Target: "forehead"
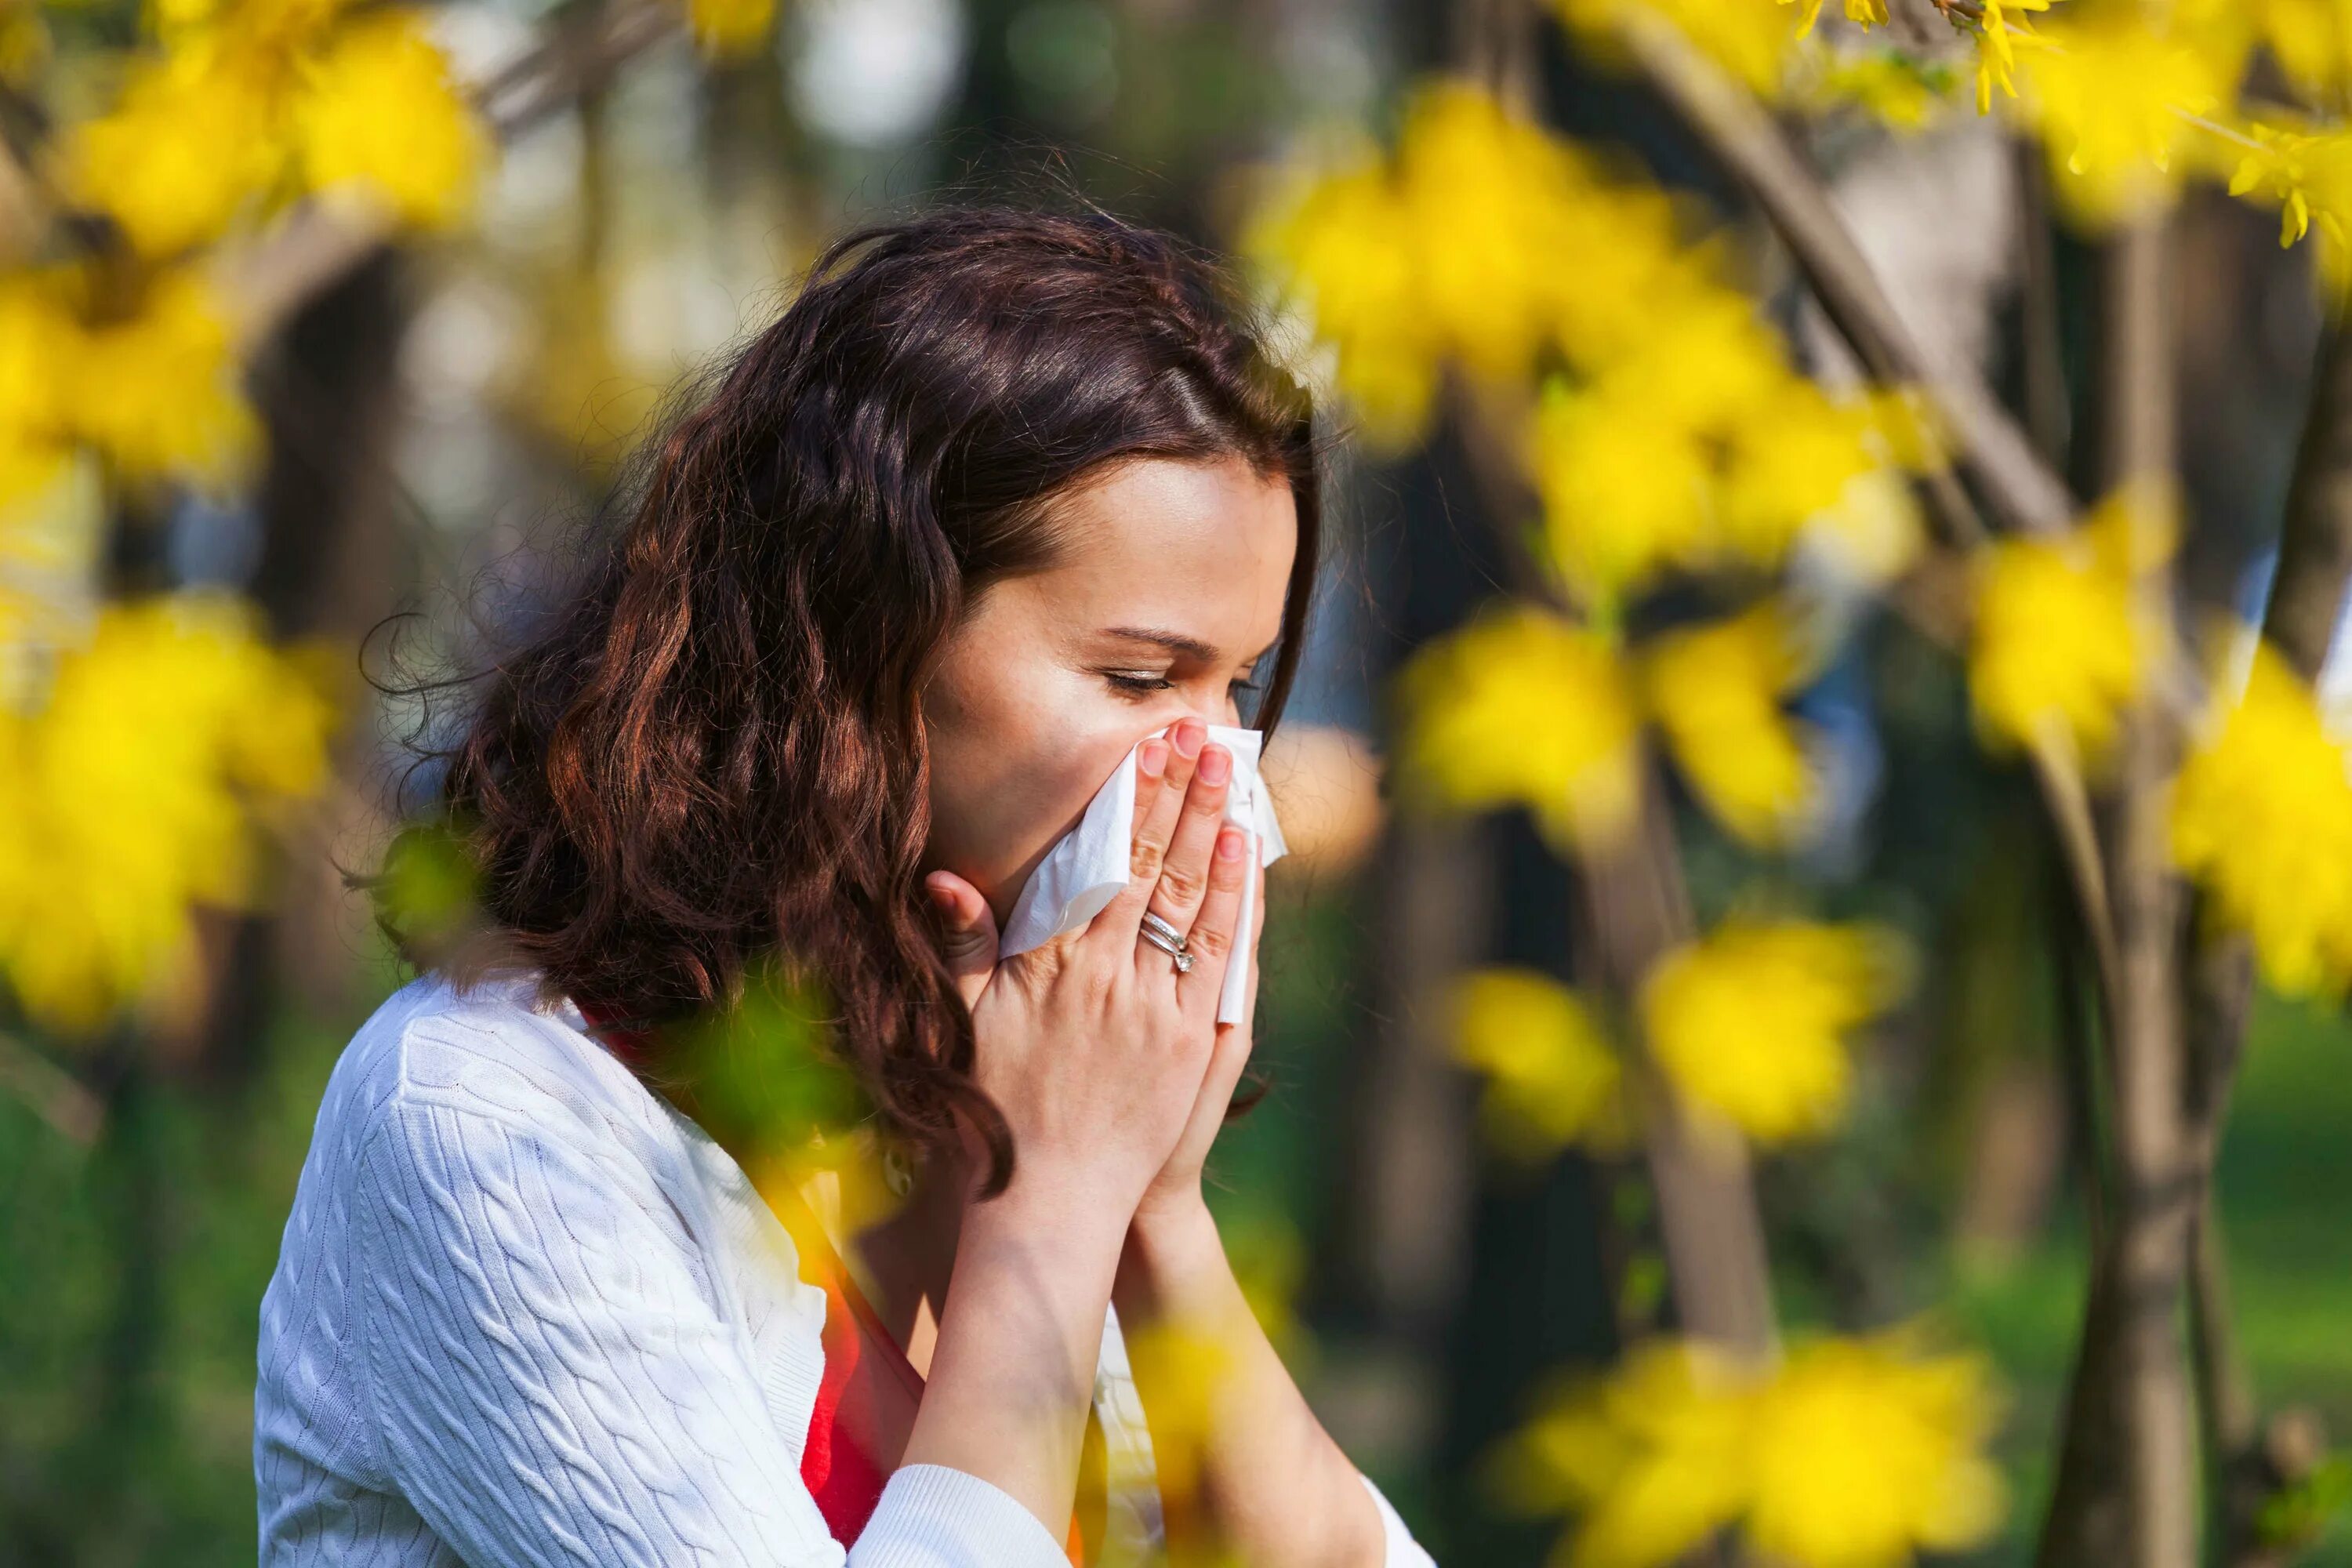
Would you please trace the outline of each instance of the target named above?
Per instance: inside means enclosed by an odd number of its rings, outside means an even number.
[[[1235,658],[1255,652],[1276,633],[1297,544],[1296,502],[1286,479],[1263,476],[1237,458],[1204,463],[1147,459],[1123,464],[1048,505],[1066,541],[1062,558],[1037,586],[1050,589],[1071,615],[1106,624],[1153,624],[1202,637]]]

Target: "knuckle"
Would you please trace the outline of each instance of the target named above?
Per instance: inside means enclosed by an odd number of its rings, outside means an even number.
[[[1147,836],[1136,838],[1131,852],[1131,874],[1138,878],[1149,878],[1160,870],[1165,857],[1165,846],[1155,838]]]
[[[1181,908],[1188,910],[1197,903],[1203,890],[1202,881],[1199,874],[1190,868],[1171,862],[1163,868],[1160,876],[1159,885],[1161,890]]]
[[[1225,957],[1231,950],[1232,941],[1230,934],[1220,928],[1210,926],[1199,926],[1189,933],[1189,946],[1211,958],[1217,959]]]

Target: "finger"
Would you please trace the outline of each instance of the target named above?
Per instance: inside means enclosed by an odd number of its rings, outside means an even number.
[[[940,951],[967,1005],[974,1005],[985,988],[997,963],[999,936],[988,901],[970,881],[940,869],[926,878],[926,891],[939,921]]]
[[[1129,882],[1088,927],[1088,933],[1101,932],[1106,942],[1117,947],[1133,942],[1143,910],[1160,872],[1207,731],[1199,719],[1189,716],[1170,729],[1170,749],[1163,775],[1147,814],[1139,807],[1132,842]]]
[[[1184,991],[1207,1000],[1202,1004],[1213,1011],[1233,954],[1245,869],[1246,834],[1239,827],[1225,824],[1216,835],[1204,898],[1186,941],[1196,960],[1191,972],[1181,977]]]
[[[1173,750],[1166,738],[1153,737],[1141,742],[1136,749],[1137,773],[1134,820],[1139,826],[1150,818],[1155,803],[1165,786],[1164,775]]]
[[[1180,935],[1189,932],[1205,894],[1211,860],[1220,825],[1223,824],[1233,767],[1232,754],[1227,748],[1213,743],[1203,746],[1179,816],[1174,835],[1147,908],[1174,927]]]

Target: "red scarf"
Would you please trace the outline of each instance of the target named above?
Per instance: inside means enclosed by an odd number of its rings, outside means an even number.
[[[903,1452],[923,1392],[923,1380],[854,1280],[814,1214],[786,1182],[760,1188],[795,1244],[804,1273],[814,1267],[828,1306],[822,1334],[824,1366],[802,1458],[803,1478],[835,1540],[847,1547],[861,1534]],[[646,1059],[654,1047],[645,1034],[622,1027],[602,1011],[580,1003],[581,1011],[614,1057],[632,1066]],[[1073,1563],[1084,1568],[1080,1520],[1075,1516],[1066,1547]]]

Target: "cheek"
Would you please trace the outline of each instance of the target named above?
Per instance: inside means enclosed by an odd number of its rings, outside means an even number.
[[[1165,713],[1119,697],[1097,675],[1049,667],[990,682],[983,690],[960,689],[944,703],[932,731],[933,862],[971,880],[1003,917],[1026,878],[1059,837],[1075,826],[1095,794],[1136,742],[1180,715],[1178,707]]]

